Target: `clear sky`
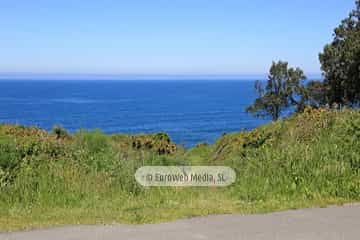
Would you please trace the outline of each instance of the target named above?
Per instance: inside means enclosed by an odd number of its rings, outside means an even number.
[[[272,60],[284,59],[294,66],[300,66],[308,74],[320,73],[318,54],[326,43],[331,40],[333,30],[354,6],[355,0],[209,0],[142,0],[115,1],[99,0],[78,0],[40,1],[0,0],[0,74],[8,73],[87,74],[185,74],[193,75],[263,74],[267,72]]]

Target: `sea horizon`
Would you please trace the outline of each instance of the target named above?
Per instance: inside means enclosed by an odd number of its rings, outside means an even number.
[[[177,143],[190,147],[202,142],[213,143],[217,138],[226,133],[252,129],[269,121],[269,119],[257,119],[245,111],[246,107],[252,103],[256,96],[254,88],[254,80],[209,80],[205,81],[183,80],[76,80],[7,80],[1,79],[0,84],[3,90],[0,96],[0,123],[20,124],[26,126],[36,126],[50,131],[54,125],[60,125],[73,133],[81,129],[100,129],[107,134],[121,133],[132,134],[166,132]]]
[[[42,73],[37,74],[21,73],[0,73],[0,81],[10,81],[14,80],[27,81],[246,81],[265,80],[268,74],[264,73],[252,74],[69,74],[65,73],[61,74],[57,73],[46,74]],[[313,73],[307,75],[307,79],[319,80],[323,78],[320,73]]]

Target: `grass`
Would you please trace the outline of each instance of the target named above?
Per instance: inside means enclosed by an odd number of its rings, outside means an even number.
[[[57,125],[52,133],[33,127],[31,128],[13,125],[0,125],[0,230],[16,230],[70,224],[151,223],[172,220],[180,218],[225,213],[261,213],[279,210],[355,202],[360,200],[360,112],[351,110],[337,111],[307,109],[304,113],[248,131],[223,135],[215,144],[200,144],[188,150],[174,144],[165,133],[142,135],[104,135],[99,130],[91,131],[82,130],[72,135]],[[137,168],[144,165],[225,165],[234,168],[237,174],[237,181],[228,188],[144,188],[137,184],[134,178],[134,174]]]

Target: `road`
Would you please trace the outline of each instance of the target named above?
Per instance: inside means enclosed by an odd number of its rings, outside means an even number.
[[[172,222],[157,224],[132,225],[90,226],[86,225],[59,227],[21,232],[6,232],[0,233],[0,240],[80,240],[121,239],[138,240],[142,239],[153,240],[192,240],[190,239],[203,240],[207,239],[214,240],[229,240],[233,239],[260,240],[328,240],[360,240],[360,204],[351,204],[343,206],[333,206],[326,208],[317,208],[285,211],[267,214],[245,215],[234,214],[232,215],[220,215],[177,220]]]

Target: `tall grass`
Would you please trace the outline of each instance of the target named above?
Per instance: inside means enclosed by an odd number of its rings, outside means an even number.
[[[304,113],[258,128],[252,131],[224,135],[214,145],[200,144],[191,149],[187,150],[173,144],[166,134],[134,135],[104,135],[100,130],[90,131],[82,130],[71,136],[58,127],[51,133],[35,128],[28,128],[12,125],[0,125],[0,229],[5,230],[64,224],[125,222],[132,223],[157,222],[182,217],[220,213],[248,213],[358,201],[360,197],[360,112],[347,110],[342,111],[316,110],[308,110]],[[237,182],[226,188],[145,188],[136,183],[134,176],[136,169],[144,165],[226,165],[234,168],[237,174]]]

